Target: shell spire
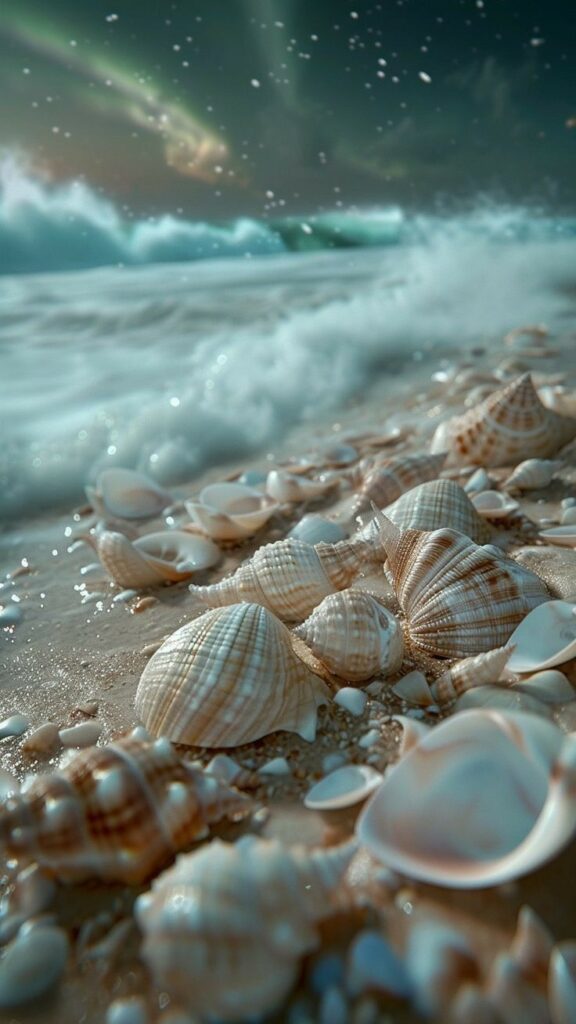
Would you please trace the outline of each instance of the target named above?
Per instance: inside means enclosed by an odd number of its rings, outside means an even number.
[[[446,453],[438,449],[433,453],[422,453],[389,457],[384,460],[369,464],[367,470],[361,480],[359,491],[352,509],[352,515],[356,515],[369,506],[370,502],[374,502],[380,506],[386,506],[417,485],[437,478],[446,460]]]
[[[321,542],[315,545],[315,549],[324,570],[335,589],[339,591],[347,587],[359,574],[363,567],[376,564],[382,565],[385,555],[378,538],[366,538],[358,537],[350,540],[343,540],[334,544]]]
[[[438,677],[431,687],[433,698],[440,703],[446,703],[452,701],[470,689],[503,680],[506,685],[513,681],[515,677],[512,673],[505,673],[506,666],[516,646],[508,645],[460,661],[451,666],[448,670]]]

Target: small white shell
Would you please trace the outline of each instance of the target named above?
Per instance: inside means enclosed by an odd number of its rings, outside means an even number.
[[[161,488],[152,480],[143,474],[126,468],[113,467],[104,470],[99,474],[95,490],[87,487],[86,492],[97,514],[109,513],[120,518],[146,518],[158,515],[164,508],[172,503],[172,496]]]
[[[59,730],[58,736],[63,746],[68,747],[79,748],[90,747],[96,743],[102,731],[102,724],[95,721],[85,721]]]
[[[548,669],[536,673],[514,686],[514,690],[535,696],[540,701],[551,704],[562,704],[570,702],[576,699],[576,692],[567,678],[563,673],[553,669]]]
[[[231,540],[252,536],[265,525],[278,507],[276,502],[255,488],[235,482],[222,482],[207,486],[201,491],[197,501],[186,501],[185,506],[193,521],[212,538],[218,540]]]
[[[576,656],[576,604],[563,601],[549,601],[532,610],[515,629],[509,642],[516,647],[507,665],[512,672],[533,672],[549,668],[570,660]]]
[[[539,536],[550,543],[561,546],[576,548],[576,524],[570,523],[540,531]]]
[[[311,809],[320,810],[332,810],[352,806],[362,801],[379,786],[383,779],[383,775],[368,765],[345,765],[326,776],[311,788],[304,799],[305,806]]]
[[[176,582],[190,578],[194,573],[215,565],[221,557],[220,551],[212,541],[185,531],[170,530],[149,534],[132,541],[122,534],[111,531],[104,531],[95,536],[96,548],[101,564],[111,579],[120,586],[127,588],[136,588],[154,586],[167,581]]]
[[[332,520],[327,519],[317,514],[309,513],[304,516],[290,531],[288,535],[313,545],[320,542],[331,543],[337,543],[347,537],[347,532],[341,525]]]
[[[394,693],[399,697],[411,703],[421,706],[428,706],[434,702],[434,697],[423,673],[418,670],[413,670],[395,683],[391,688]]]
[[[68,956],[69,946],[66,934],[62,929],[45,925],[39,925],[21,932],[17,936],[7,947],[0,962],[0,1007],[5,1008],[20,1006],[36,998],[51,989],[59,980],[64,970]]]
[[[487,684],[467,691],[458,698],[453,708],[454,713],[473,710],[488,710],[510,712],[529,712],[548,719],[552,718],[552,712],[548,705],[534,695],[515,686],[504,687],[500,685],[491,685]]]
[[[504,482],[502,486],[507,490],[524,491],[546,487],[564,463],[557,460],[529,459],[518,464],[512,473]]]
[[[29,722],[27,717],[17,713],[10,716],[6,719],[0,722],[0,739],[11,737],[20,736],[28,730],[29,726]]]
[[[463,488],[452,480],[440,479],[419,484],[406,492],[384,510],[386,517],[402,530],[413,529],[428,531],[446,527],[456,530],[468,536],[477,543],[482,544],[490,540],[491,534],[490,527],[480,515]]]
[[[320,480],[311,480],[301,475],[293,474],[283,470],[270,470],[266,482],[266,493],[276,501],[282,503],[307,501],[322,496],[329,490],[335,486],[335,480],[324,481]]]
[[[519,504],[507,494],[493,490],[481,491],[472,494],[471,500],[478,514],[488,519],[494,519],[506,518],[516,513],[519,509]]]
[[[469,478],[464,486],[464,490],[471,495],[482,491],[491,490],[493,486],[493,480],[482,466],[476,469]]]

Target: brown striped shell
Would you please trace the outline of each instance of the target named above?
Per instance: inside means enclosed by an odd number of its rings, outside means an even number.
[[[367,562],[384,561],[378,541],[368,540],[342,541],[336,544],[320,543],[314,546],[298,539],[290,538],[260,547],[249,561],[242,564],[233,575],[211,586],[190,586],[189,590],[209,606],[218,607],[243,601],[259,603],[285,621],[298,621],[304,619],[328,595],[344,588],[356,577]]]
[[[258,604],[241,603],[209,611],[174,632],[151,658],[143,672],[136,692],[136,710],[147,729],[155,735],[166,736],[175,742],[206,747],[231,747],[252,741],[277,730],[293,731],[310,741],[314,740],[318,705],[328,703],[328,687],[295,655],[291,633],[273,614]]]
[[[465,491],[452,480],[440,479],[427,482],[414,487],[385,509],[386,516],[402,530],[413,529],[429,531],[444,527],[451,528],[469,536],[474,542],[482,544],[488,542],[491,536],[491,529],[477,512]]]
[[[195,853],[179,857],[175,865],[154,880],[151,890],[139,897],[134,910],[144,936],[142,955],[158,990],[168,994],[172,1002],[203,1019],[227,1021],[253,1020],[278,1009],[296,980],[300,958],[320,945],[317,923],[351,903],[350,892],[341,881],[355,851],[354,842],[328,849],[307,850],[303,847],[288,847],[277,841],[245,836],[233,845],[216,840]]]
[[[136,733],[102,747],[93,747],[80,751],[61,770],[33,777],[29,786],[0,805],[0,848],[5,856],[23,865],[34,862],[64,882],[75,882],[90,878],[137,885],[162,868],[177,853],[207,834],[209,824],[225,817],[239,817],[251,807],[246,798],[205,773],[186,764],[176,753],[168,740],[141,740]]]
[[[485,400],[465,414],[446,421],[438,427],[432,441],[431,452],[447,451],[449,464],[463,465],[498,466],[514,465],[524,459],[550,457],[576,436],[576,418],[560,415],[546,408],[542,403],[534,387],[530,374],[526,373],[488,396]]]
[[[380,507],[386,506],[417,485],[437,478],[444,464],[446,455],[438,451],[434,454],[399,455],[371,465],[361,481],[357,498],[353,510],[355,514],[368,507],[372,501]]]
[[[507,558],[492,545],[479,546],[456,530],[444,529],[429,532],[413,530],[401,531],[380,513],[378,522],[396,595],[405,614],[410,642],[417,650],[434,657],[465,657],[479,654],[506,643],[514,629],[529,611],[550,598],[544,583],[533,573]]]
[[[358,590],[345,590],[325,598],[306,621],[294,631],[308,646],[314,654],[331,673],[352,682],[364,682],[380,674],[390,674],[399,669],[403,658],[404,644],[400,625],[393,615],[371,596]]]
[[[462,694],[476,687],[498,682],[506,678],[505,672],[506,666],[514,650],[514,645],[507,645],[457,662],[436,679],[431,688],[432,695],[438,703],[446,703],[454,700]],[[508,673],[507,683],[515,679],[513,673]]]

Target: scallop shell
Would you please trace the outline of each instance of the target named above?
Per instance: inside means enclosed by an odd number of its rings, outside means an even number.
[[[86,492],[95,512],[100,515],[111,514],[116,517],[130,519],[147,518],[159,515],[163,509],[173,502],[172,496],[145,475],[132,470],[118,467],[104,469],[98,476],[96,488],[87,487]]]
[[[126,588],[137,588],[157,585],[167,581],[179,581],[190,578],[194,573],[215,565],[221,557],[220,550],[209,540],[184,531],[172,530],[149,534],[132,541],[119,532],[104,531],[96,535],[95,542],[98,556],[103,567],[110,578],[119,585]]]
[[[359,573],[365,563],[383,561],[378,541],[360,539],[332,544],[321,543],[314,546],[293,538],[287,539],[260,547],[249,561],[242,564],[233,575],[211,586],[190,586],[190,590],[209,606],[217,607],[242,601],[258,602],[285,621],[302,620],[328,595],[346,587]]]
[[[310,742],[315,738],[317,707],[328,702],[329,688],[295,655],[291,633],[273,614],[258,604],[241,603],[209,611],[174,632],[152,656],[141,676],[136,695],[136,710],[144,724],[155,735],[166,736],[175,742],[206,747],[229,747],[249,742],[280,729],[295,732]]]
[[[412,530],[401,532],[380,513],[378,523],[396,595],[406,618],[410,644],[418,651],[437,657],[466,657],[483,653],[507,642],[513,630],[529,611],[549,598],[546,587],[536,575],[506,557],[491,545],[478,546],[466,536],[450,529],[427,532]]]
[[[554,476],[562,467],[563,463],[559,460],[536,459],[532,458],[519,463],[508,478],[504,481],[502,486],[509,491],[525,491],[547,487]]]
[[[265,525],[278,507],[276,502],[257,489],[235,482],[222,482],[207,486],[201,491],[197,501],[186,501],[185,506],[191,518],[203,531],[215,540],[231,540],[252,536]]]
[[[33,777],[29,786],[7,800],[0,809],[0,847],[5,855],[23,865],[34,862],[64,882],[75,882],[90,878],[134,884],[139,884],[171,860],[175,854],[206,835],[208,825],[226,816],[239,817],[252,806],[245,797],[183,761],[167,740],[149,741],[131,735],[103,747],[93,747],[77,753],[62,770]]]
[[[386,516],[401,530],[412,529],[429,531],[444,527],[454,529],[468,536],[477,543],[484,543],[490,540],[491,530],[478,513],[464,490],[452,480],[442,479],[424,483],[414,487],[385,509]]]
[[[492,394],[469,412],[440,424],[432,440],[431,452],[448,451],[449,464],[496,466],[512,465],[523,459],[534,458],[546,458],[553,455],[576,436],[576,418],[559,415],[546,408],[540,400],[532,382],[530,374],[526,373]]]
[[[300,957],[319,946],[317,923],[352,901],[341,881],[356,849],[353,843],[329,849],[288,848],[276,841],[246,836],[233,845],[216,840],[195,853],[179,857],[175,865],[154,881],[151,891],[137,898],[135,912],[144,936],[142,954],[157,988],[192,1014],[222,1021],[253,1020],[278,1008],[296,981]]]
[[[455,664],[438,678],[431,687],[434,699],[441,703],[452,701],[465,692],[476,687],[500,681],[512,654],[515,649],[511,644],[460,661]],[[513,681],[514,677],[511,673],[508,681]]]
[[[364,682],[382,673],[391,674],[399,669],[403,660],[404,645],[401,627],[395,617],[374,598],[360,591],[346,590],[327,596],[315,609],[307,620],[294,631],[307,645],[327,669],[335,675],[353,682]]]
[[[534,672],[553,667],[576,657],[576,604],[559,600],[546,602],[532,612],[519,624],[510,638],[515,648],[509,663],[510,669],[515,672]]]
[[[384,461],[371,465],[361,482],[358,495],[354,505],[353,515],[368,507],[371,502],[381,507],[389,505],[404,493],[417,485],[437,478],[444,464],[446,457],[444,451],[431,454],[402,455],[388,458]]]
[[[327,480],[311,480],[301,475],[293,474],[283,470],[270,470],[266,480],[266,492],[274,500],[280,503],[309,501],[322,496],[336,485],[337,481],[333,479]]]
[[[356,830],[360,840],[375,857],[394,870],[417,879],[454,888],[474,888],[500,884],[530,872],[560,852],[576,830],[576,739],[532,713],[476,711],[458,713],[428,732],[388,774],[359,817]]]

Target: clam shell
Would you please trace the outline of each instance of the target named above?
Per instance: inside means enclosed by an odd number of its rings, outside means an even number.
[[[410,529],[429,531],[444,527],[456,530],[468,536],[477,543],[485,543],[490,540],[491,531],[461,487],[453,481],[441,479],[421,484],[412,488],[384,510],[387,517],[398,527],[403,530]]]
[[[396,595],[406,618],[410,643],[417,650],[435,657],[465,657],[483,653],[506,643],[515,627],[531,609],[547,600],[548,592],[537,576],[504,556],[491,546],[478,546],[463,534],[447,529],[425,532],[413,530],[400,531],[380,513],[378,523]]]
[[[294,631],[307,645],[327,669],[335,675],[353,682],[364,682],[382,673],[391,674],[399,669],[403,659],[404,643],[400,625],[393,615],[374,598],[360,591],[346,590],[327,596],[315,609],[307,620]]]
[[[304,805],[310,809],[321,810],[333,810],[352,806],[362,801],[378,787],[383,779],[383,775],[368,765],[346,765],[332,772],[313,786],[308,792],[304,799]]]
[[[493,490],[487,490],[478,492],[472,495],[471,501],[478,515],[490,519],[495,520],[508,517],[517,513],[519,509],[519,504],[507,494]]]
[[[127,588],[137,588],[157,585],[169,581],[175,582],[190,578],[194,572],[203,570],[217,563],[221,556],[220,550],[210,540],[182,531],[172,530],[149,534],[132,541],[120,533],[105,530],[96,536],[96,547],[99,559],[108,576],[118,585]]]
[[[509,661],[509,668],[515,672],[533,672],[553,667],[576,657],[576,604],[563,601],[549,601],[532,611],[516,628],[510,639],[516,648]]]
[[[466,413],[440,424],[433,436],[431,452],[448,452],[448,463],[460,465],[474,464],[490,467],[512,465],[527,458],[549,458],[576,436],[576,418],[562,416],[546,408],[540,400],[532,382],[530,374],[526,373],[496,391]]]
[[[328,481],[318,480],[310,480],[304,476],[293,474],[283,470],[270,470],[266,480],[266,493],[274,500],[282,503],[308,501],[323,495],[335,486],[336,481],[332,479]]]
[[[546,487],[555,475],[562,467],[563,461],[538,459],[529,459],[518,464],[512,473],[504,482],[502,486],[507,490],[524,491]]]
[[[151,891],[136,899],[135,914],[144,936],[142,956],[152,974],[156,987],[192,1014],[221,1021],[253,1020],[278,1008],[296,980],[300,957],[314,949],[321,941],[315,924],[352,900],[341,880],[356,849],[353,843],[329,849],[308,850],[246,835],[234,845],[217,841],[189,855],[179,857],[174,867],[155,879]]]
[[[245,797],[182,761],[167,740],[148,741],[128,736],[106,746],[87,749],[76,754],[62,770],[33,777],[26,789],[8,799],[0,808],[0,847],[5,855],[23,864],[34,862],[63,882],[77,882],[91,877],[137,885],[171,860],[174,854],[205,835],[209,824],[226,816],[239,816],[252,806]]]
[[[437,478],[445,462],[445,453],[438,451],[434,455],[426,454],[404,455],[388,458],[383,461],[371,465],[361,481],[353,512],[355,514],[368,507],[372,501],[381,508],[397,500],[401,495],[417,485]]]
[[[136,695],[136,710],[147,729],[154,735],[166,736],[175,742],[206,747],[228,747],[247,743],[278,730],[293,731],[310,741],[315,738],[317,707],[328,702],[329,690],[294,653],[292,635],[276,617],[258,604],[242,603],[212,610],[174,632],[151,658],[141,676]]]
[[[278,507],[276,502],[258,490],[243,484],[232,482],[223,482],[207,486],[200,493],[198,501],[186,501],[185,506],[191,518],[203,531],[215,540],[230,540],[252,536],[265,525]]]
[[[561,546],[576,548],[576,524],[565,524],[560,526],[550,528],[540,532],[539,536],[550,543]]]
[[[357,836],[370,852],[390,868],[413,878],[456,888],[475,888],[503,883],[533,870],[559,852],[576,830],[576,740],[535,715],[514,712],[471,711],[458,714],[429,731],[389,773],[362,812],[357,823]]]
[[[172,496],[144,474],[128,469],[116,467],[103,470],[98,476],[96,489],[87,488],[88,496],[98,514],[109,513],[116,517],[130,519],[147,518],[159,515],[163,509],[173,502]]]

